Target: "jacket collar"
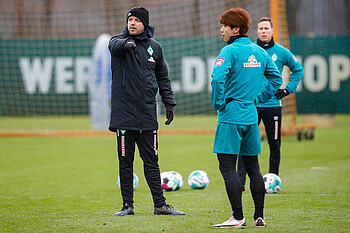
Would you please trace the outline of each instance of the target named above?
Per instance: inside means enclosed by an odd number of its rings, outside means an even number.
[[[230,44],[234,42],[236,40],[243,37],[249,37],[246,35],[236,35],[238,36],[234,36],[230,37],[229,41],[226,43]]]
[[[257,46],[258,45],[263,48],[266,49],[273,47],[275,43],[273,37],[272,37],[270,41],[267,43],[266,43],[262,41],[258,38],[257,42]]]
[[[122,33],[122,35],[126,37],[130,37],[134,39],[135,40],[146,40],[152,38],[154,36],[155,28],[154,26],[148,25],[142,33],[138,35],[132,36],[129,32],[127,26],[124,29]]]

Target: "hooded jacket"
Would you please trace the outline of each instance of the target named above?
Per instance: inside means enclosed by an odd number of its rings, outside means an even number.
[[[126,26],[121,34],[116,35],[111,38],[109,42],[109,48],[111,55],[112,84],[111,93],[111,116],[109,130],[115,132],[119,129],[124,130],[134,130],[138,131],[147,130],[158,130],[156,96],[158,89],[164,105],[176,106],[168,74],[168,69],[164,59],[163,52],[161,46],[156,40],[152,39],[155,28],[151,26],[147,26],[144,32],[135,36],[131,36]],[[129,54],[124,51],[124,46],[128,38],[132,38],[136,44],[136,51]]]

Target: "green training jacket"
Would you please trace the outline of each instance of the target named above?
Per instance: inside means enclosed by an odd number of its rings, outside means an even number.
[[[212,90],[211,99],[214,110],[218,110],[218,122],[246,125],[256,124],[258,120],[257,112],[254,100],[258,103],[267,101],[275,93],[282,83],[281,75],[271,57],[259,46],[251,42],[247,36],[237,36],[231,38],[228,45],[224,46],[218,56],[212,74],[212,83],[211,81]],[[261,90],[262,82],[265,80],[264,75],[268,81],[264,90]]]
[[[285,88],[291,93],[295,92],[300,81],[303,75],[303,68],[294,55],[287,49],[281,45],[275,43],[272,47],[264,49],[270,56],[276,65],[280,73],[282,74],[283,66],[287,66],[292,73],[290,74],[289,81]],[[264,103],[257,104],[257,107],[282,107],[282,100],[278,99],[273,95],[270,100]],[[268,82],[266,78],[262,85],[262,89],[264,89]]]

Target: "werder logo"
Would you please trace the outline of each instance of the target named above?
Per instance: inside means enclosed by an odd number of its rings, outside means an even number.
[[[260,67],[261,65],[261,63],[258,63],[254,55],[252,55],[248,57],[248,63],[244,63],[244,67]]]
[[[277,60],[277,55],[275,54],[273,54],[272,57],[271,57],[274,62]]]
[[[149,46],[147,50],[150,55],[151,56],[152,56],[154,52],[151,46]]]
[[[150,45],[147,50],[150,55],[150,59],[149,57],[148,61],[153,62],[155,62],[154,58],[152,56],[154,52],[154,51]]]

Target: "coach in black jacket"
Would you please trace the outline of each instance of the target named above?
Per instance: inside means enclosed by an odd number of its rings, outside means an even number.
[[[174,109],[175,103],[170,81],[168,77],[168,71],[160,44],[151,37],[153,37],[155,28],[149,25],[149,13],[144,7],[135,7],[130,10],[127,15],[127,25],[121,34],[116,35],[112,37],[109,43],[109,48],[112,58],[111,62],[112,78],[111,105],[111,118],[109,130],[117,133],[117,138],[121,192],[123,200],[123,206],[120,212],[116,213],[116,216],[130,215],[134,214],[133,185],[133,166],[135,147],[135,142],[137,145],[144,164],[144,173],[151,192],[154,204],[154,214],[184,215],[184,212],[178,211],[166,203],[161,186],[160,173],[158,162],[158,137],[157,133],[158,127],[157,115],[156,96],[158,89],[162,100],[166,108],[167,125],[172,122],[174,115]]]

